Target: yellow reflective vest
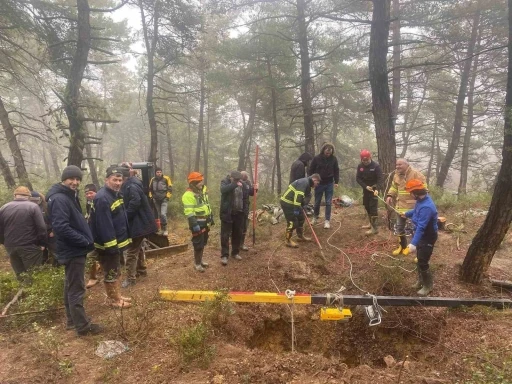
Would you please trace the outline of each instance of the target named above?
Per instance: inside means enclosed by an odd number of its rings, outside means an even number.
[[[208,227],[212,220],[212,212],[207,193],[207,187],[204,185],[201,191],[195,191],[190,188],[188,188],[182,197],[182,201],[184,208],[184,213],[188,220],[190,229],[191,228],[198,224],[202,228]]]
[[[291,183],[288,188],[282,196],[280,200],[284,202],[299,208],[306,204],[308,198],[310,197],[311,193],[310,178],[306,177],[297,180]]]
[[[427,189],[426,179],[424,175],[420,172],[409,166],[404,174],[402,175],[395,172],[392,183],[387,195],[393,197],[396,201],[396,210],[400,212],[400,213],[404,213],[414,208],[416,201],[410,197],[410,193],[405,190],[406,183],[413,179],[418,179],[424,183],[425,189]]]

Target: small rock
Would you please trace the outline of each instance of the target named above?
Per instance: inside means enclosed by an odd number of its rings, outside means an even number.
[[[396,360],[390,355],[388,355],[383,358],[385,363],[387,367],[387,368],[391,368],[396,365]]]

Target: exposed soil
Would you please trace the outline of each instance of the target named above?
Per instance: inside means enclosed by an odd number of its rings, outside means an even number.
[[[324,247],[323,256],[314,242],[301,243],[298,250],[283,247],[284,223],[273,226],[264,222],[257,227],[257,244],[238,261],[231,258],[227,267],[220,265],[219,227],[214,227],[205,256],[210,265],[206,273],[200,274],[193,269],[192,249],[180,255],[149,260],[149,275],[124,293],[134,298],[136,307],[121,312],[106,307],[104,290],[100,284],[89,290],[86,305],[87,312],[95,321],[106,325],[106,332],[100,336],[77,338],[72,331],[66,331],[63,310],[55,311],[50,319],[18,320],[16,329],[0,319],[0,383],[105,383],[377,383],[464,383],[485,367],[498,372],[504,360],[512,361],[512,311],[498,311],[485,308],[455,309],[424,307],[386,307],[380,326],[370,327],[363,308],[352,307],[353,318],[347,322],[319,321],[320,307],[303,305],[257,304],[232,304],[233,313],[217,318],[208,334],[207,347],[213,347],[209,365],[203,360],[184,364],[177,342],[181,331],[192,328],[200,322],[204,313],[203,304],[166,302],[158,300],[159,289],[256,291],[283,292],[289,288],[298,292],[318,293],[335,292],[344,285],[344,294],[362,294],[416,296],[416,292],[410,287],[416,279],[415,264],[411,256],[394,261],[389,255],[397,240],[385,229],[372,239],[366,238],[360,228],[364,221],[363,209],[358,206],[336,211],[329,231],[317,225],[316,230]],[[467,217],[464,230],[468,232],[441,233],[431,262],[435,277],[435,286],[432,296],[474,298],[512,298],[510,293],[493,287],[487,282],[480,286],[462,284],[458,278],[459,269],[473,235],[485,217]],[[512,280],[512,240],[510,234],[494,258],[489,277],[502,280]],[[98,343],[104,340],[121,340],[129,346],[130,350],[107,361],[94,354]],[[61,342],[58,352],[29,324],[35,320]],[[182,224],[174,230],[174,239],[188,239],[188,230]],[[295,352],[292,352],[292,311],[295,330]],[[449,221],[460,222],[453,212],[444,212]],[[11,268],[3,255],[0,268]]]

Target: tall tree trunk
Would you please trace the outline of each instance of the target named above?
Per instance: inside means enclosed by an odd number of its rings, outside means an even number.
[[[85,69],[87,65],[88,55],[91,44],[90,10],[88,0],[77,0],[77,22],[78,34],[76,48],[71,67],[67,80],[66,89],[62,100],[64,104],[64,109],[68,119],[70,136],[70,143],[67,164],[81,167],[85,142],[86,131],[83,120],[83,114],[79,104],[81,83],[83,79]]]
[[[187,149],[188,153],[187,174],[189,174],[192,170],[192,133],[191,120],[191,116],[189,108],[187,102],[187,109],[186,107],[187,117],[187,128],[188,142]]]
[[[150,39],[145,18],[143,2],[139,0],[139,5],[141,16],[144,39],[147,55],[147,77],[146,102],[146,107],[148,118],[148,122],[150,129],[150,149],[148,157],[148,162],[152,162],[156,164],[158,157],[158,138],[157,123],[153,103],[154,87],[155,69],[154,60],[158,38],[159,30],[159,0],[155,0],[153,18],[152,35]]]
[[[281,195],[282,190],[281,179],[280,154],[280,137],[278,128],[277,117],[277,106],[276,93],[275,88],[273,82],[270,59],[267,59],[267,69],[271,91],[272,116],[273,122],[274,133],[275,149],[275,161],[277,177],[277,194]]]
[[[171,181],[172,179],[174,182],[175,174],[175,166],[173,153],[172,146],[171,130],[168,119],[168,115],[166,113],[165,117],[166,121],[166,130],[167,148],[169,164]]]
[[[307,153],[308,151],[311,155],[315,155],[315,137],[313,115],[312,106],[311,87],[310,58],[308,42],[308,24],[306,21],[305,13],[306,7],[306,0],[296,0],[298,33],[298,41],[300,53],[301,77],[301,87],[300,89],[304,119],[305,149]]]
[[[471,141],[472,130],[474,122],[474,94],[478,68],[478,60],[479,56],[478,55],[474,57],[472,71],[469,86],[467,109],[467,124],[464,136],[461,158],[461,173],[458,191],[458,195],[465,195],[467,186],[469,162],[469,152]],[[477,47],[477,51],[479,51],[480,43],[480,38],[478,38]]]
[[[205,93],[205,73],[202,69],[201,73],[200,84],[200,103],[199,114],[198,133],[196,147],[195,162],[195,166],[194,171],[200,171],[201,150],[204,140],[204,115]]]
[[[384,173],[389,174],[395,169],[396,155],[396,148],[395,129],[388,82],[387,60],[390,17],[390,0],[373,0],[373,10],[370,39],[369,60],[369,77],[371,86],[373,103],[372,110],[374,116],[376,135],[378,150],[378,159]]]
[[[91,149],[91,144],[86,144],[85,148],[86,150],[87,160],[92,181],[93,185],[100,186],[98,175],[96,168],[95,162],[93,158],[92,147]],[[120,158],[123,159],[125,158]]]
[[[23,156],[15,134],[14,129],[9,119],[8,112],[4,106],[2,98],[0,96],[0,122],[2,125],[8,145],[12,155],[17,175],[19,179],[20,183],[26,186],[32,191],[32,185],[30,181],[24,162]]]
[[[47,180],[52,178],[52,176],[50,173],[49,163],[48,161],[46,152],[47,152],[46,148],[44,144],[42,144],[40,148],[41,148],[41,154],[44,167]]]
[[[16,183],[14,177],[6,160],[1,152],[0,153],[0,170],[6,184],[9,189],[14,189],[16,185]]]
[[[477,10],[474,16],[470,40],[468,45],[467,58],[464,63],[460,83],[455,113],[454,126],[451,140],[448,146],[446,154],[441,166],[439,177],[437,178],[436,185],[442,188],[447,178],[449,170],[460,142],[461,132],[463,117],[463,112],[471,67],[474,50],[476,44],[479,20],[480,20],[480,10]]]
[[[476,284],[480,283],[484,274],[488,268],[496,251],[506,235],[512,221],[512,106],[512,0],[508,0],[509,29],[508,52],[508,70],[504,122],[504,136],[501,166],[488,213],[482,226],[478,231],[469,248],[462,266],[462,279],[466,282]]]
[[[243,134],[238,150],[238,170],[245,170],[246,166],[247,152],[249,151],[249,147],[248,142],[251,140],[254,126],[255,119],[258,100],[258,95],[256,86],[253,88],[252,94],[248,120],[246,125],[245,125]],[[240,108],[242,112],[243,119],[245,122],[245,116],[243,113],[241,105],[239,101]]]
[[[434,119],[434,126],[431,144],[431,148],[429,161],[427,169],[426,182],[429,186],[431,177],[433,161],[435,153],[435,146],[437,135],[437,124],[438,126],[437,114],[435,114]]]
[[[392,106],[393,121],[396,122],[398,115],[399,106],[400,102],[401,80],[401,72],[400,68],[401,60],[401,48],[400,41],[401,37],[400,28],[400,11],[399,0],[393,0],[392,5],[392,10],[393,18],[395,19],[392,25],[392,29],[393,35],[392,34],[393,52],[393,76],[392,87],[393,91]]]
[[[206,137],[204,141],[203,153],[204,169],[204,174],[205,184],[207,184],[208,178],[208,171],[209,155],[210,133],[210,112],[211,114],[210,108],[210,104],[209,97],[207,97],[207,111],[206,132]]]

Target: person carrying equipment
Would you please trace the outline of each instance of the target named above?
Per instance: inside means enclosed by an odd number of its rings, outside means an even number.
[[[368,215],[370,224],[362,227],[364,229],[370,229],[364,233],[365,235],[370,236],[378,233],[378,202],[379,186],[382,184],[383,176],[381,168],[379,164],[372,160],[371,153],[365,149],[360,152],[361,163],[358,166],[356,176],[356,181],[363,189],[363,204]]]
[[[424,188],[427,189],[424,175],[410,166],[406,159],[400,158],[396,160],[396,169],[390,189],[387,193],[386,204],[392,207],[395,205],[395,210],[401,214],[406,212],[414,208],[416,202],[405,189],[407,182],[413,179],[418,179],[424,183]],[[399,239],[399,247],[391,253],[395,256],[402,254],[407,255],[409,251],[407,247],[407,241],[405,233],[406,218],[398,215],[396,221],[396,229]],[[396,204],[393,203],[394,200]]]
[[[303,231],[303,227],[305,219],[303,207],[308,204],[311,197],[311,188],[315,188],[319,185],[321,178],[319,174],[314,174],[308,177],[299,179],[290,184],[285,192],[280,199],[280,203],[287,221],[285,245],[289,247],[296,248],[299,246],[291,238],[293,234],[293,230],[296,229],[298,241],[310,241],[311,239],[304,236]]]
[[[418,179],[413,179],[407,182],[405,189],[416,202],[414,209],[406,212],[403,216],[411,219],[415,226],[414,235],[407,249],[412,254],[417,252],[417,260],[418,282],[412,287],[416,289],[422,288],[418,292],[419,295],[424,296],[428,295],[433,289],[433,279],[429,267],[429,263],[438,234],[438,214],[437,209],[433,201],[428,194],[423,182]]]
[[[209,227],[214,224],[212,212],[207,193],[207,188],[204,184],[204,179],[202,174],[198,172],[191,172],[187,179],[189,186],[182,197],[182,201],[184,208],[184,213],[187,218],[192,235],[192,241],[194,249],[194,255],[195,269],[200,272],[205,272],[205,269],[209,264],[203,261],[203,252],[208,240]]]

